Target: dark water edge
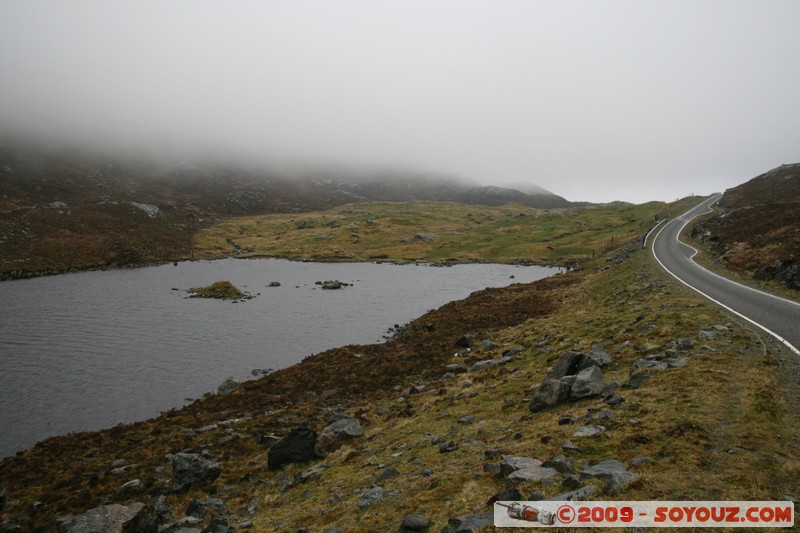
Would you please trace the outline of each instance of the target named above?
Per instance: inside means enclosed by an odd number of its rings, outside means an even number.
[[[0,425],[0,457],[8,456],[46,437],[74,431],[96,430],[153,416],[214,390],[228,375],[240,380],[253,379],[255,370],[284,368],[311,354],[342,345],[380,342],[387,328],[410,321],[425,312],[480,289],[537,280],[556,272],[554,268],[477,264],[439,268],[430,266],[359,263],[303,263],[272,259],[224,259],[136,269],[118,269],[12,281],[0,284]],[[244,303],[187,298],[186,289],[226,279],[257,297]],[[353,285],[340,290],[321,290],[314,282],[337,279]],[[272,280],[280,283],[280,287],[266,287]]]

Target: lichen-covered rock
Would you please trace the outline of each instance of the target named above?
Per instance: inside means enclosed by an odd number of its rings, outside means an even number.
[[[584,398],[601,394],[605,386],[603,375],[599,367],[592,366],[579,372],[576,377],[575,381],[571,388],[570,394],[570,398],[575,399]]]
[[[362,436],[363,431],[359,421],[354,418],[348,416],[339,419],[324,428],[319,435],[318,440],[319,447],[326,451],[332,451],[341,446],[345,441]]]
[[[90,510],[80,515],[68,515],[57,518],[59,533],[158,533],[158,522],[148,511],[144,503],[133,503],[126,506],[115,504],[98,507]]]
[[[196,483],[207,482],[211,482],[218,478],[221,472],[219,465],[215,462],[208,459],[198,454],[190,453],[178,453],[173,456],[172,462],[173,478],[172,487],[173,491],[181,491]]]

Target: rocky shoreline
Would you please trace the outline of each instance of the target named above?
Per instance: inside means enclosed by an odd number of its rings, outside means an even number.
[[[789,412],[777,410],[776,370],[786,368],[778,348],[761,345],[754,333],[732,322],[698,298],[685,292],[650,263],[645,251],[632,251],[621,258],[595,261],[589,267],[529,284],[484,290],[421,316],[384,344],[341,347],[308,357],[300,363],[146,421],[95,432],[52,438],[0,463],[0,490],[5,489],[0,531],[53,530],[72,532],[124,523],[127,531],[230,531],[237,529],[292,531],[476,531],[492,522],[490,502],[509,499],[604,498],[766,499],[798,496],[791,472],[773,458],[797,462],[798,435]],[[722,480],[733,475],[757,478],[761,490]]]

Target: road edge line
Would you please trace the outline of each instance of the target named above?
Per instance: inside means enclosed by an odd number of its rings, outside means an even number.
[[[655,252],[654,247],[655,243],[663,230],[669,224],[665,224],[659,231],[654,238],[650,247],[652,255],[663,269],[677,280],[704,297],[737,316],[747,321],[761,329],[779,341],[797,355],[800,356],[800,351],[789,342],[778,334],[766,327],[713,298],[702,291],[686,282],[671,271],[662,263]]]

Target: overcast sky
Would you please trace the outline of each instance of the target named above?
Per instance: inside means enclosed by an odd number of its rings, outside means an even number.
[[[0,129],[48,132],[84,140],[177,149],[213,147],[263,156],[331,158],[358,163],[396,164],[467,177],[488,184],[532,182],[572,200],[670,200],[693,193],[704,194],[734,186],[780,164],[800,161],[800,0],[539,1],[484,0],[158,1],[4,0],[0,2]]]

